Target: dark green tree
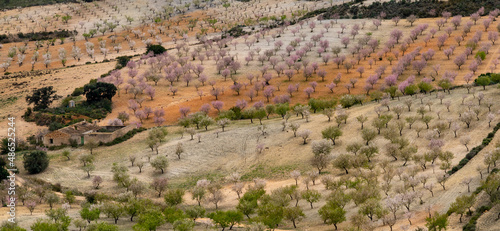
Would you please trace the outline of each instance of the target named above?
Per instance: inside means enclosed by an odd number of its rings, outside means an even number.
[[[94,83],[89,83],[84,86],[84,93],[86,97],[87,101],[87,103],[96,103],[101,101],[105,99],[111,101],[112,97],[116,94],[117,90],[116,86],[113,84],[102,82],[96,82]]]
[[[31,174],[35,174],[39,173],[43,171],[48,167],[49,163],[49,159],[46,152],[44,151],[37,150],[23,155],[23,164],[25,169]]]
[[[427,224],[426,222],[426,227],[427,227],[429,231],[435,231],[446,230],[446,228],[448,224],[448,216],[445,212],[445,214],[440,214],[436,212],[432,217],[426,218]]]
[[[180,204],[183,202],[184,190],[180,189],[173,189],[166,191],[164,197],[165,203],[170,206],[175,206]]]
[[[138,219],[138,223],[133,226],[133,230],[141,231],[144,230],[154,231],[158,228],[157,227],[165,223],[165,221],[164,217],[162,213],[156,210],[151,210],[139,215]]]
[[[83,207],[79,212],[82,219],[86,220],[89,224],[93,221],[99,219],[100,213],[101,213],[100,209],[96,207],[91,209],[90,206],[90,204],[87,204],[83,206]]]
[[[166,53],[166,49],[163,46],[159,45],[149,45],[147,48],[146,54],[150,52],[154,52],[152,53],[156,55],[163,54],[165,51]]]
[[[60,97],[61,96],[55,95],[56,92],[52,86],[42,87],[44,88],[35,89],[32,94],[25,97],[28,104],[29,105],[33,104],[34,105],[33,110],[36,111],[48,108],[52,102]]]
[[[476,83],[476,84],[483,87],[483,90],[485,90],[485,87],[489,85],[491,81],[489,77],[485,76],[484,76],[477,78]]]
[[[109,224],[105,222],[102,222],[98,223],[94,223],[89,225],[86,229],[86,231],[119,231],[118,226],[111,224]]]
[[[342,207],[337,203],[332,202],[334,201],[328,201],[326,205],[320,208],[318,212],[323,220],[325,224],[332,224],[335,226],[335,230],[337,230],[337,224],[342,222],[346,220],[345,216],[346,212],[343,207]]]

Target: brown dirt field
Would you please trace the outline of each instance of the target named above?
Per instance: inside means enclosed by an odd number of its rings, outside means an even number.
[[[355,77],[358,81],[355,88],[351,89],[351,94],[365,94],[363,87],[368,76],[374,73],[377,66],[386,65],[387,67],[385,76],[389,75],[391,68],[396,64],[396,60],[390,65],[386,59],[377,62],[373,67],[369,69],[368,60],[364,60],[347,73],[344,68],[339,69],[331,62],[325,67],[318,56],[309,55],[308,59],[312,62],[316,61],[320,64],[320,68],[327,71],[326,81],[322,82],[316,75],[307,82],[303,78],[301,72],[293,77],[290,83],[285,76],[277,77],[274,71],[270,71],[274,75],[271,85],[280,85],[280,91],[275,92],[275,95],[289,94],[285,91],[289,84],[300,84],[299,90],[291,99],[291,105],[298,103],[306,103],[308,99],[303,91],[311,81],[318,81],[318,87],[311,97],[317,98],[336,97],[349,93],[343,86]],[[175,83],[179,90],[175,97],[168,90],[169,83],[161,80],[156,88],[156,99],[152,101],[147,100],[143,106],[148,106],[153,108],[160,107],[164,108],[167,113],[166,121],[169,125],[175,123],[180,116],[178,109],[182,107],[190,107],[192,112],[197,111],[200,106],[215,100],[215,97],[209,95],[211,86],[199,87],[205,93],[201,100],[197,94],[194,86],[185,87],[182,83]],[[426,45],[421,41],[425,35],[419,37],[416,43],[410,45],[407,53],[420,46],[423,52],[433,48],[436,53],[433,59],[429,61],[427,67],[422,71],[422,75],[418,76],[416,71],[410,68],[398,79],[402,81],[411,75],[416,75],[416,82],[429,75],[434,64],[441,64],[440,76],[446,69],[459,73],[454,83],[458,85],[465,83],[463,76],[470,71],[466,68],[472,62],[470,58],[460,71],[453,62],[453,57],[449,60],[437,47],[437,37],[442,33],[446,33],[442,30]],[[225,88],[224,95],[218,98],[224,102],[224,110],[234,106],[237,100],[241,99],[250,100],[245,94],[252,88],[250,84],[247,89],[242,91],[239,96],[228,88],[233,84],[230,80],[223,82],[221,77],[217,75],[214,61],[207,60],[203,63],[206,68],[204,73],[208,73],[210,77],[218,80],[216,86]],[[242,52],[247,53],[248,49],[243,43],[243,39],[239,38],[240,43],[235,50],[231,48],[231,52],[241,61],[242,67],[237,78],[244,83],[248,83],[245,77],[246,73],[259,74],[260,64],[253,60],[249,66],[244,65]],[[360,33],[371,32],[373,36],[380,39],[382,45],[388,38],[386,31],[391,30],[394,26],[387,19],[377,31],[367,24],[365,30]],[[493,59],[499,56],[500,45],[498,44],[492,47],[484,62],[475,75],[490,72],[489,66]],[[115,109],[106,119],[115,118],[120,111],[128,111],[127,102],[130,97],[123,94],[114,99]],[[334,90],[333,94],[324,86],[336,77],[338,73],[342,74],[341,81]],[[361,79],[355,69],[359,66],[365,66],[365,72]],[[407,32],[412,29],[403,22],[397,28]],[[455,43],[451,38],[459,31],[454,31],[446,43],[445,48]],[[261,92],[253,101],[268,102]],[[432,25],[435,19],[419,19],[418,23],[426,23]],[[262,40],[257,46],[264,50],[269,48],[266,42]],[[455,49],[454,55],[462,53],[466,46],[462,45]],[[345,20],[347,24],[359,23],[364,20]],[[146,126],[153,126],[152,120],[142,123]],[[375,90],[383,84],[383,78],[375,86]],[[282,37],[286,38],[293,35],[287,31]],[[472,30],[479,30],[481,26],[477,24]],[[336,37],[330,37],[334,42],[340,40]],[[465,40],[473,36],[472,31]],[[328,36],[333,36],[333,28]],[[483,41],[488,36],[483,33]],[[490,30],[494,30],[495,26],[490,26]]]

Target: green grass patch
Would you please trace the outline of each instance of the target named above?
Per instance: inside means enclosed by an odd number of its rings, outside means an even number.
[[[182,179],[176,180],[172,180],[170,183],[171,187],[174,188],[190,189],[196,186],[198,180],[205,179],[215,182],[219,181],[225,177],[225,176],[222,172],[218,171],[212,171],[214,172],[210,172],[198,173],[181,180]]]
[[[255,178],[267,178],[265,179],[274,178],[281,178],[287,176],[289,176],[290,172],[297,169],[299,165],[295,164],[285,165],[275,166],[271,166],[260,164],[256,164],[258,165],[252,165],[249,169],[251,170],[250,171],[242,175],[241,180],[246,181],[250,181],[254,179]]]
[[[18,97],[16,96],[12,96],[4,99],[0,99],[0,108],[7,106],[11,104],[14,104],[18,99]]]

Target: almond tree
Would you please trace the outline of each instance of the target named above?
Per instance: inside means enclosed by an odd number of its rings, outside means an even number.
[[[162,192],[163,192],[167,189],[168,183],[168,179],[164,177],[160,177],[158,178],[154,178],[150,185],[150,187],[154,190],[158,192],[158,197],[161,197]]]
[[[303,139],[303,143],[304,145],[307,144],[307,141],[312,132],[308,129],[304,129],[304,130],[299,131],[298,130],[297,135]]]
[[[454,59],[454,62],[457,66],[460,71],[461,66],[464,65],[467,59],[467,57],[465,53],[463,53],[459,55]]]
[[[317,168],[319,174],[321,174],[321,171],[325,168],[326,168],[330,159],[330,155],[329,155],[332,148],[328,141],[324,140],[319,140],[321,141],[314,141],[311,146],[314,155],[311,159],[311,164],[316,168]]]
[[[461,137],[460,142],[460,143],[466,147],[467,151],[469,151],[468,144],[470,143],[471,139],[471,137],[467,135],[468,136],[465,136]]]

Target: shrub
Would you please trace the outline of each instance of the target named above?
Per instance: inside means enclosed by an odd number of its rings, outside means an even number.
[[[125,67],[132,57],[133,56],[120,56],[116,58],[117,62],[116,69],[120,69],[124,67]]]
[[[10,174],[5,168],[5,167],[7,164],[4,158],[0,157],[0,180],[2,180],[7,179],[7,178]]]
[[[166,53],[166,49],[163,46],[159,45],[149,45],[147,48],[146,54],[150,53],[148,52],[154,52],[152,53],[156,55],[163,54],[165,51]]]
[[[340,98],[339,102],[342,106],[344,108],[349,108],[354,105],[362,103],[362,100],[360,98],[347,94],[348,95],[344,95]]]
[[[93,104],[98,103],[106,99],[111,101],[112,97],[116,94],[117,89],[115,85],[113,84],[102,82],[97,82],[95,83],[90,83],[85,85],[84,88],[84,92],[88,103],[92,103]]]
[[[48,167],[49,163],[49,159],[46,152],[44,151],[36,150],[23,155],[24,158],[23,163],[25,169],[31,174],[35,174],[39,173],[43,171]]]
[[[64,127],[64,125],[58,122],[53,122],[49,124],[49,129],[50,131],[54,131]]]
[[[136,134],[146,130],[148,129],[142,127],[140,128],[136,128],[128,132],[124,135],[120,137],[116,138],[112,141],[107,143],[100,143],[100,145],[109,146],[110,146],[121,143],[131,138]]]
[[[80,88],[75,88],[75,89],[71,95],[72,96],[78,96],[83,94],[84,92],[84,91],[83,87],[78,87]]]
[[[478,51],[475,56],[475,58],[479,57],[482,59],[480,60],[485,60],[486,56],[486,53],[483,51]]]
[[[222,38],[229,37],[229,36],[232,37],[236,38],[244,35],[248,33],[243,30],[244,26],[242,25],[236,25],[230,29],[224,34]]]

